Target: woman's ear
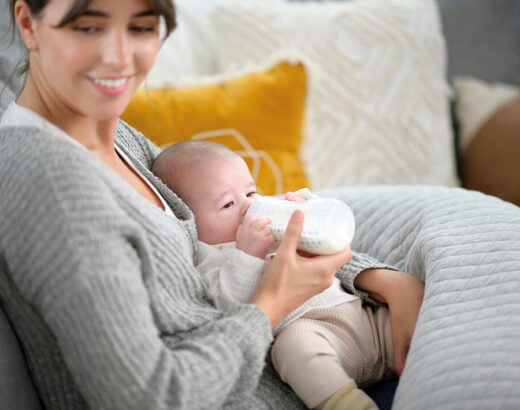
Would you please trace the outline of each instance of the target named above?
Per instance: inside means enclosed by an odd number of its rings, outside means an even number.
[[[22,38],[29,52],[38,50],[38,44],[37,39],[35,33],[35,19],[33,15],[27,2],[23,0],[18,0],[15,4],[14,9],[14,13],[17,24]]]

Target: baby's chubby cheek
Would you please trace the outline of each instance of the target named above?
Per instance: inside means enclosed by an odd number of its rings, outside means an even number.
[[[196,227],[199,240],[208,244],[212,245],[225,242],[234,241],[235,238],[229,239],[229,232],[223,229],[225,225],[221,223],[219,225],[218,221],[213,221],[203,218],[195,218]]]

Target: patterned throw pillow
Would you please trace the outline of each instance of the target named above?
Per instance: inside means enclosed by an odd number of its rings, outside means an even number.
[[[296,55],[304,59],[308,71],[309,87],[303,155],[305,169],[313,189],[363,184],[424,184],[457,185],[455,159],[449,110],[450,91],[445,78],[445,46],[441,31],[438,9],[434,0],[362,0],[349,2],[291,3],[282,2],[266,5],[261,1],[244,3],[238,0],[219,4],[212,12],[213,29],[218,40],[216,53],[221,70],[250,61],[263,61],[273,55]]]
[[[301,149],[303,120],[306,94],[306,71],[302,63],[278,62],[266,69],[258,67],[249,69],[247,75],[243,70],[238,74],[197,79],[198,85],[171,87],[149,90],[142,89],[133,97],[122,118],[141,132],[159,146],[163,147],[172,143],[191,138],[204,138],[224,144],[244,157],[250,168],[260,193],[267,195],[278,194],[307,186],[307,180],[299,158]]]

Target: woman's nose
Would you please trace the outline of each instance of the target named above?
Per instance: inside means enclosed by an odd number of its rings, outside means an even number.
[[[111,66],[116,69],[120,69],[124,68],[130,64],[132,56],[131,47],[127,31],[114,30],[107,35],[103,50],[103,62],[106,64]]]

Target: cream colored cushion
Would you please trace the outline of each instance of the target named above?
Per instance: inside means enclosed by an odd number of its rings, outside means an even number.
[[[466,77],[455,79],[454,83],[456,92],[456,113],[461,133],[460,164],[463,186],[469,189],[478,190],[511,202],[520,206],[520,87],[504,84],[491,84],[475,78]]]
[[[454,87],[456,95],[456,115],[459,122],[460,132],[460,148],[461,152],[465,151],[475,134],[494,113],[504,104],[516,98],[520,95],[520,87],[508,84],[498,83],[490,83],[474,77],[466,76],[462,76],[454,78]]]
[[[449,111],[449,88],[445,80],[446,56],[437,7],[434,0],[359,0],[350,2],[300,3],[276,3],[229,1],[216,7],[212,13],[213,30],[217,39],[217,57],[221,69],[251,61],[262,61],[275,54],[298,55],[305,59],[309,74],[309,88],[303,156],[304,166],[313,189],[363,184],[391,184],[413,183],[456,185],[455,159]]]

